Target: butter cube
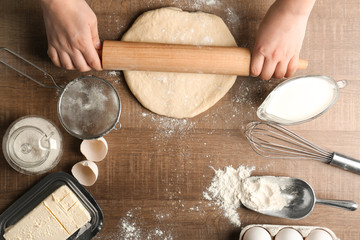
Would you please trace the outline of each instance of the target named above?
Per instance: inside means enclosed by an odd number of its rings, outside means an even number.
[[[7,228],[3,236],[5,240],[26,240],[30,239],[39,240],[44,240],[48,239],[55,240],[65,240],[80,228],[90,221],[91,217],[89,213],[67,185],[63,185],[46,198],[37,206],[14,225]]]

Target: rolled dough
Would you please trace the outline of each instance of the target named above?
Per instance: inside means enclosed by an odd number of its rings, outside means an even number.
[[[225,95],[235,82],[237,76],[223,75],[180,73],[172,73],[141,71],[124,71],[125,78],[128,85],[133,94],[143,106],[151,111],[161,115],[177,118],[188,118],[193,117],[205,111],[211,107]],[[176,8],[163,8],[155,10],[149,11],[139,16],[132,26],[125,34],[121,40],[126,41],[168,43],[177,44],[208,45],[219,46],[237,46],[236,42],[226,25],[218,16],[201,12],[186,12]]]

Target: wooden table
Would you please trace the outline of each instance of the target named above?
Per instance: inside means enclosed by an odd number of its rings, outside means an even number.
[[[214,107],[194,118],[179,120],[156,115],[141,106],[129,90],[121,73],[105,72],[84,73],[59,69],[51,63],[46,54],[47,44],[40,6],[36,0],[2,0],[0,4],[0,45],[12,49],[51,73],[60,84],[64,84],[81,75],[92,74],[109,80],[117,90],[122,100],[121,130],[113,131],[105,137],[109,145],[109,152],[105,160],[99,163],[99,178],[96,184],[87,188],[100,204],[105,214],[104,227],[95,239],[238,239],[241,228],[232,225],[219,207],[203,198],[203,193],[210,184],[215,170],[231,165],[235,168],[241,165],[256,166],[256,175],[273,175],[297,177],[308,181],[313,187],[318,197],[360,201],[360,176],[316,161],[306,160],[267,159],[259,156],[252,151],[243,133],[246,123],[257,119],[255,112],[262,100],[277,85],[277,81],[264,82],[259,79],[240,76],[232,89]],[[296,74],[317,74],[329,76],[337,80],[348,79],[348,86],[341,90],[339,99],[329,112],[311,122],[291,127],[296,132],[319,145],[360,159],[360,79],[360,30],[359,1],[318,0],[310,18],[301,56],[309,61],[309,68]],[[217,4],[205,5],[207,1],[191,0],[178,1],[166,0],[138,1],[124,0],[104,1],[88,1],[98,18],[101,39],[118,40],[140,13],[148,10],[168,6],[180,7],[186,10],[200,10],[216,14],[223,18],[235,37],[239,46],[252,47],[255,36],[255,30],[272,1],[248,0],[230,0]],[[7,128],[14,120],[25,115],[34,114],[48,118],[61,127],[56,110],[58,94],[55,90],[42,88],[0,64],[0,137],[2,138]],[[311,215],[301,220],[293,221],[264,216],[239,207],[239,212],[243,226],[256,223],[324,226],[332,229],[339,238],[350,240],[360,239],[360,211],[349,212],[325,206],[317,205]],[[4,210],[27,190],[47,174],[36,176],[26,176],[13,170],[0,155],[0,213]],[[69,173],[73,164],[84,159],[79,150],[80,140],[70,136],[61,128],[64,140],[64,154],[60,163],[50,172],[63,171]],[[125,226],[133,226],[135,231],[131,232]]]

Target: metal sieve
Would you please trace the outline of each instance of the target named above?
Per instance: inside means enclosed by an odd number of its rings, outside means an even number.
[[[54,88],[60,91],[61,94],[58,100],[57,109],[59,119],[62,125],[69,134],[80,139],[95,139],[104,136],[112,130],[122,128],[119,120],[121,112],[121,103],[120,98],[115,88],[107,80],[93,76],[85,76],[77,78],[68,83],[64,88],[60,87],[52,76],[41,68],[12,51],[6,48],[0,48],[0,49],[7,52],[24,61],[43,73],[51,79],[54,85],[47,85],[40,82],[7,62],[0,60],[0,62],[14,70],[25,77],[46,88]]]

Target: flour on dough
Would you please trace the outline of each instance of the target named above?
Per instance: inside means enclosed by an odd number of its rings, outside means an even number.
[[[237,76],[223,75],[180,73],[172,73],[141,71],[124,71],[126,81],[131,91],[142,105],[151,111],[161,115],[177,118],[188,118],[193,117],[205,111],[211,107],[225,95],[235,82]],[[186,12],[176,8],[163,8],[146,12],[140,16],[122,38],[123,41],[146,42],[153,42],[175,44],[209,45],[218,46],[237,46],[234,38],[225,24],[222,19],[214,15],[201,12]]]

